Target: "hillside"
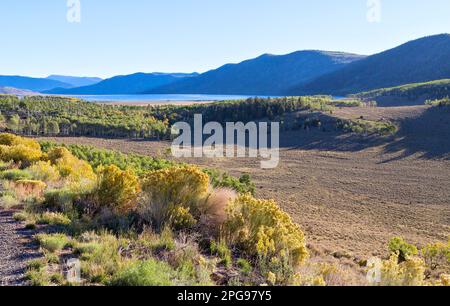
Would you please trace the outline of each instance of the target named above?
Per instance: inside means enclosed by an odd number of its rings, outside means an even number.
[[[47,79],[54,80],[66,83],[72,85],[72,87],[76,87],[87,86],[93,85],[102,81],[103,79],[95,77],[79,77],[69,76],[55,75],[51,75],[47,77]]]
[[[374,55],[368,57],[360,61],[351,64],[339,70],[320,77],[313,81],[305,85],[301,83],[290,90],[288,94],[324,94],[343,95],[381,88],[390,87],[411,83],[432,81],[442,79],[450,78],[450,34],[443,34],[423,38],[409,42],[393,49]]]
[[[422,104],[428,100],[443,99],[441,98],[450,97],[450,79],[443,79],[445,80],[440,80],[422,83],[414,83],[395,87],[379,89],[360,93],[359,93],[352,96],[364,100],[373,100],[377,101],[379,105],[390,106],[404,105],[407,104],[411,105]]]
[[[209,71],[195,78],[181,81],[170,85],[148,90],[146,93],[173,94],[232,94],[255,95],[281,95],[289,88],[297,84],[308,82],[321,75],[340,69],[348,64],[361,59],[365,57],[359,55],[337,52],[313,51],[299,51],[285,55],[272,55],[266,54],[254,59],[249,60],[236,64],[227,64],[215,70]]]
[[[15,95],[20,96],[33,95],[37,95],[38,93],[28,90],[14,88],[12,87],[0,87],[0,94],[3,95]]]
[[[176,73],[138,73],[129,75],[118,76],[101,81],[100,83],[89,86],[80,87],[69,89],[59,88],[48,91],[45,93],[56,94],[76,94],[85,95],[108,94],[136,94],[154,88],[172,83],[180,80],[180,79],[193,77],[198,75],[195,73],[190,74]]]
[[[0,87],[11,87],[15,88],[20,89],[35,91],[39,92],[49,90],[57,87],[68,88],[72,86],[66,83],[54,80],[47,79],[41,78],[35,78],[19,76],[0,76]]]

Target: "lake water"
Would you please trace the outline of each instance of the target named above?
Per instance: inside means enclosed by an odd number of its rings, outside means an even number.
[[[236,100],[240,100],[249,98],[255,96],[235,95],[196,95],[170,94],[166,95],[162,94],[151,94],[147,95],[70,95],[70,97],[80,98],[81,99],[92,102],[131,102],[129,103],[138,102],[151,102],[160,103],[165,101],[169,102],[174,101],[213,101]]]

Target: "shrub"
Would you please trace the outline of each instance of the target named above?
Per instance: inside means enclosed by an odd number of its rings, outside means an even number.
[[[40,150],[41,148],[38,142],[34,141],[34,140],[18,136],[11,134],[4,133],[0,134],[0,145],[11,146],[23,145],[30,148],[37,150]]]
[[[56,168],[59,172],[62,177],[67,179],[71,181],[79,182],[83,180],[89,180],[94,181],[96,180],[96,176],[91,166],[87,162],[80,160],[71,154],[70,151],[62,147],[58,147],[51,150],[48,154],[48,159]]]
[[[238,179],[225,173],[220,173],[219,171],[210,169],[205,169],[204,172],[208,174],[210,178],[212,186],[216,188],[229,188],[234,190],[239,193],[249,193],[254,194],[255,190],[255,184],[251,180],[250,176],[247,174],[243,175]]]
[[[14,213],[13,218],[14,220],[18,222],[22,222],[26,221],[29,217],[28,214],[27,214],[23,212],[16,212],[18,213]]]
[[[298,225],[294,224],[289,215],[281,210],[277,204],[271,200],[258,200],[249,195],[242,195],[233,202],[228,209],[228,219],[224,226],[223,234],[230,243],[239,247],[242,251],[250,255],[271,260],[272,257],[279,257],[288,256],[294,266],[301,264],[308,256],[304,236]]]
[[[190,212],[190,210],[191,209],[180,206],[175,206],[174,208],[169,211],[170,218],[169,222],[170,226],[176,230],[182,230],[192,228],[195,224],[196,226],[197,222]]]
[[[19,196],[23,198],[32,196],[37,197],[42,197],[47,186],[44,182],[40,181],[32,180],[18,180],[15,184],[14,188],[16,192]]]
[[[114,275],[109,284],[113,286],[168,286],[175,285],[173,281],[177,275],[175,270],[166,263],[152,259],[144,261],[132,261],[116,274]]]
[[[423,257],[428,268],[433,271],[442,268],[447,271],[450,271],[450,239],[447,244],[443,243],[439,243],[429,244],[421,250],[422,257]]]
[[[47,182],[56,182],[60,178],[58,170],[48,162],[40,161],[28,168],[27,171],[33,179],[42,181]]]
[[[42,153],[40,149],[36,149],[28,147],[22,144],[19,145],[11,146],[12,147],[0,145],[0,156],[1,160],[6,161],[13,161],[16,163],[21,163],[22,167],[26,167],[30,165],[35,162],[39,161],[42,156]]]
[[[244,274],[244,275],[248,275],[252,273],[252,266],[248,260],[241,258],[239,258],[236,263],[240,270],[240,272]]]
[[[227,208],[230,203],[236,200],[238,194],[234,190],[226,188],[219,188],[212,191],[208,197],[204,208],[202,214],[200,221],[200,228],[205,235],[209,235],[218,239],[220,235],[220,230],[225,222],[227,218]]]
[[[40,258],[41,259],[36,259],[30,260],[27,264],[27,268],[30,270],[40,270],[46,267],[46,262],[44,260]]]
[[[5,194],[0,197],[0,206],[5,209],[9,209],[17,206],[21,203],[20,202],[14,195],[9,194]]]
[[[232,258],[232,254],[231,251],[226,244],[226,243],[222,242],[218,243],[217,242],[213,240],[211,243],[210,247],[211,255],[216,255],[221,259],[220,263],[224,265],[225,267],[229,268],[231,267],[233,262]]]
[[[1,177],[6,180],[12,181],[23,180],[32,179],[32,175],[27,171],[26,170],[14,169],[9,169],[11,170],[7,170],[1,173]]]
[[[423,260],[419,258],[412,257],[408,257],[404,262],[400,262],[399,256],[395,254],[391,256],[389,260],[384,261],[381,271],[381,286],[421,286],[425,284],[425,265]]]
[[[407,243],[400,237],[394,237],[389,243],[389,251],[391,254],[398,254],[399,261],[401,262],[405,261],[410,257],[418,254],[418,250],[416,246]]]
[[[43,269],[35,270],[36,269],[31,269],[27,271],[25,275],[25,279],[27,279],[30,285],[31,286],[38,287],[49,286],[50,284],[50,280],[47,272]]]
[[[121,256],[120,251],[126,249],[130,244],[124,239],[119,239],[112,235],[104,233],[99,236],[97,241],[91,243],[91,247],[89,247],[89,254],[87,251],[80,259],[82,260],[81,264],[82,276],[83,276],[93,283],[107,283],[111,278],[115,274],[122,269],[126,264],[126,259]],[[97,247],[92,245],[97,244]],[[77,250],[81,252],[81,249]]]
[[[36,235],[36,239],[41,247],[42,248],[52,253],[59,251],[66,247],[70,240],[70,238],[63,234],[38,234],[40,235]]]
[[[131,170],[123,171],[116,166],[112,165],[99,169],[98,182],[98,187],[96,192],[98,197],[98,201],[101,207],[106,207],[110,208],[115,212],[124,214],[136,208],[138,195],[140,191],[140,186],[137,178]]]
[[[37,218],[37,224],[57,225],[69,225],[72,221],[66,216],[64,214],[51,212],[46,212]]]
[[[163,250],[167,251],[171,251],[175,249],[176,248],[176,244],[173,235],[173,233],[169,227],[165,227],[159,237],[159,238],[158,242],[154,246],[154,250],[157,252],[163,251]]]
[[[161,229],[165,224],[171,220],[171,212],[177,212],[176,207],[180,206],[186,209],[189,208],[189,212],[197,221],[200,214],[201,208],[204,204],[209,190],[209,177],[197,167],[193,166],[187,167],[174,167],[149,173],[143,177],[142,188],[144,192],[144,202],[141,210],[141,214],[144,220],[153,224],[157,229]]]
[[[81,195],[74,191],[68,188],[64,188],[62,189],[56,189],[47,191],[44,195],[44,200],[43,207],[51,210],[68,213],[73,211],[73,204]]]

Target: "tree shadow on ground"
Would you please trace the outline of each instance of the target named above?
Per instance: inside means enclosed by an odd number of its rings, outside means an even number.
[[[434,107],[425,110],[420,116],[416,117],[402,119],[399,123],[400,129],[393,141],[388,143],[384,149],[384,154],[396,153],[400,153],[400,155],[390,160],[396,160],[405,158],[417,154],[419,158],[428,159],[443,159],[450,160],[450,108],[438,107]]]
[[[311,150],[345,152],[358,152],[373,147],[383,146],[381,153],[387,156],[396,156],[383,161],[387,162],[406,158],[417,154],[418,158],[431,159],[450,159],[450,108],[443,108],[435,107],[429,108],[417,116],[399,119],[395,122],[399,128],[398,132],[394,135],[389,136],[369,135],[363,135],[338,131],[331,129],[319,129],[303,130],[283,132],[280,141],[280,147],[292,150]]]

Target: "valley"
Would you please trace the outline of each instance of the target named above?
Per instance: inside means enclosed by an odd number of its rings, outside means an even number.
[[[257,187],[256,193],[259,198],[274,199],[300,224],[307,234],[308,240],[314,247],[326,253],[331,253],[345,250],[358,257],[384,254],[386,242],[394,236],[402,236],[409,241],[422,245],[438,240],[445,241],[450,233],[450,189],[443,187],[450,184],[450,144],[449,113],[435,113],[428,106],[389,108],[342,108],[333,112],[336,117],[352,119],[362,116],[367,119],[376,120],[387,118],[400,125],[399,134],[392,137],[373,138],[349,134],[311,130],[287,131],[282,133],[280,141],[281,148],[279,168],[271,170],[261,170],[259,160],[246,158],[222,159],[184,159],[180,161],[228,171],[234,175],[250,174]],[[84,144],[129,153],[172,158],[165,154],[170,146],[170,142],[88,138],[58,137],[41,139],[68,144]]]

